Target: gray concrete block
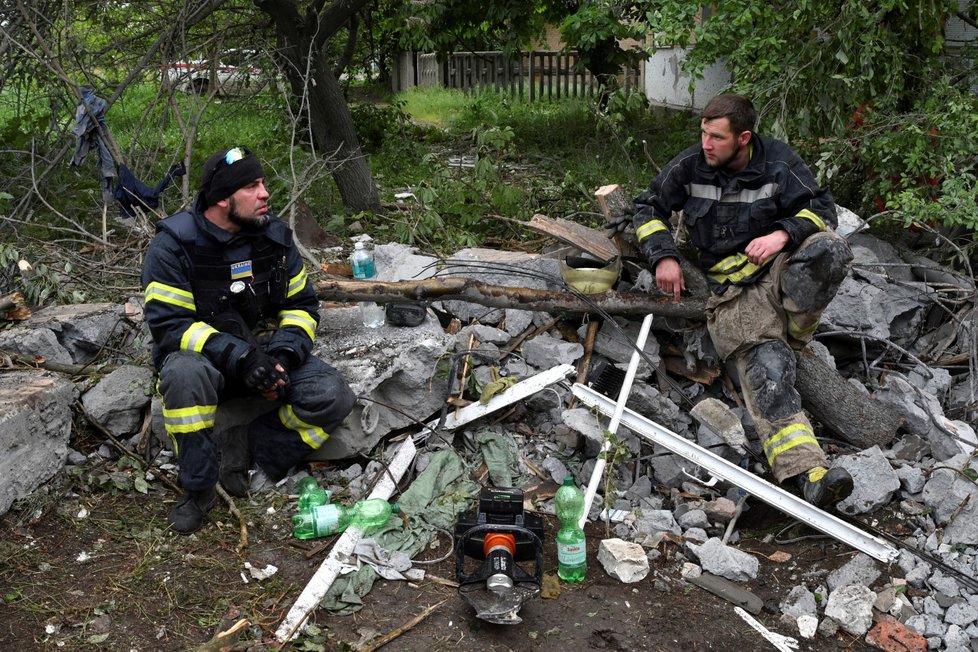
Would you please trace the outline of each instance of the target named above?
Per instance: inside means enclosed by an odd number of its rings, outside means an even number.
[[[14,501],[26,496],[61,469],[67,457],[71,426],[70,406],[73,400],[73,384],[61,376],[45,372],[11,372],[0,374],[0,514],[6,513]]]

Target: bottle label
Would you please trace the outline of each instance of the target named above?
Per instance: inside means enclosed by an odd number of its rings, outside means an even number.
[[[312,511],[312,515],[314,530],[318,536],[324,536],[335,532],[339,522],[339,510],[337,505],[331,504],[325,504],[315,507]]]
[[[568,544],[557,542],[557,548],[558,562],[563,565],[574,566],[586,563],[586,550],[584,542],[582,541],[578,543]]]

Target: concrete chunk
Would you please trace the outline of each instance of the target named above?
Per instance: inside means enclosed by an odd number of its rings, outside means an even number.
[[[636,543],[627,542],[618,538],[604,539],[599,545],[598,558],[604,569],[610,576],[624,583],[633,583],[644,579],[647,575],[650,568],[648,559],[642,546]]]
[[[143,420],[144,409],[150,402],[154,391],[153,372],[150,368],[124,365],[102,378],[97,385],[82,396],[82,403],[88,415],[97,423],[117,437],[124,437],[137,432]]]
[[[697,546],[689,544],[690,548],[699,559],[704,571],[735,581],[743,582],[756,578],[759,567],[759,563],[756,557],[726,545],[719,539],[714,537],[710,539],[704,544]]]
[[[878,569],[875,560],[860,552],[848,562],[830,573],[826,579],[826,583],[830,591],[835,591],[847,585],[858,584],[870,586],[878,579],[881,573]]]
[[[873,622],[873,608],[876,598],[876,594],[866,586],[853,584],[843,587],[836,591],[831,592],[824,614],[836,621],[842,629],[855,636],[863,636],[868,632]]]
[[[14,501],[26,496],[61,469],[67,457],[71,425],[70,405],[73,399],[73,384],[61,376],[44,372],[11,372],[0,374],[0,514],[7,512]]]
[[[859,514],[873,511],[889,502],[894,492],[900,488],[900,480],[877,445],[853,455],[840,456],[836,463],[847,470],[853,476],[854,486],[852,494],[838,505],[839,510],[848,514]]]

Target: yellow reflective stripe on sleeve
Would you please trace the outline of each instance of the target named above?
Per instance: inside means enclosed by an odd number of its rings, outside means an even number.
[[[163,408],[164,423],[166,431],[170,434],[182,434],[199,432],[206,429],[213,428],[217,409],[217,405],[208,405],[204,406],[194,406],[183,408],[171,409]]]
[[[298,433],[304,442],[313,449],[317,449],[329,438],[329,434],[325,432],[322,428],[308,424],[298,418],[291,406],[287,404],[282,406],[278,411],[278,415],[281,422],[285,427]]]
[[[815,332],[818,326],[818,321],[817,321],[807,328],[803,328],[798,325],[793,318],[789,314],[787,330],[789,336],[796,339],[800,339]]]
[[[803,209],[797,213],[795,217],[809,220],[817,226],[819,231],[824,231],[826,228],[826,223],[818,215],[807,209]]]
[[[308,276],[305,267],[302,267],[301,271],[294,278],[290,279],[287,291],[287,298],[291,297],[305,288],[306,286]]]
[[[707,275],[718,283],[735,282],[745,279],[756,273],[760,268],[749,261],[746,255],[742,253],[738,253],[724,258],[708,270]]]
[[[655,233],[666,230],[668,228],[664,222],[660,220],[654,219],[647,222],[636,229],[636,236],[639,241]]]
[[[216,334],[218,331],[209,325],[203,322],[194,322],[182,335],[180,343],[180,349],[201,353],[207,340],[210,336]]]
[[[296,326],[302,329],[312,341],[315,339],[315,335],[316,321],[312,318],[308,312],[300,310],[285,310],[278,313],[279,321],[279,327],[292,326]]]
[[[196,311],[195,306],[194,297],[191,292],[167,285],[155,281],[148,284],[145,290],[144,297],[146,304],[154,300],[184,308],[191,311]]]
[[[810,427],[803,423],[795,423],[784,428],[775,433],[764,442],[764,450],[769,462],[773,466],[778,455],[797,446],[805,444],[819,445]]]

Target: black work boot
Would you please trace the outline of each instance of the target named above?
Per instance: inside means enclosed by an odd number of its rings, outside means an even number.
[[[188,535],[200,529],[207,512],[214,507],[217,501],[216,489],[212,487],[208,489],[195,491],[186,491],[166,519],[173,531],[184,535]]]
[[[798,482],[804,499],[811,504],[822,509],[831,508],[849,496],[853,489],[853,480],[848,471],[840,467],[829,469],[819,466],[812,469],[798,476]]]
[[[247,497],[250,483],[249,471],[251,464],[251,458],[248,447],[248,426],[243,426],[228,429],[222,438],[220,453],[220,483],[228,494],[237,497]]]

